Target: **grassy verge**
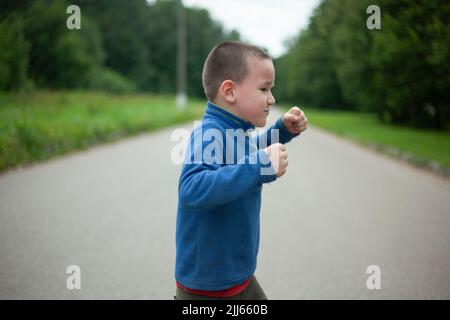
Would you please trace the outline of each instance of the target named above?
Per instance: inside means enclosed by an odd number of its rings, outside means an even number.
[[[428,167],[433,170],[448,175],[450,172],[450,131],[442,132],[389,125],[382,123],[372,114],[363,114],[354,112],[334,111],[326,111],[304,108],[304,110],[310,124],[333,132],[341,136],[346,137],[370,147],[403,159],[408,161],[416,165]]]
[[[200,117],[204,109],[204,101],[190,101],[187,107],[184,111],[177,110],[173,96],[131,95],[113,95],[104,93],[88,92],[57,92],[39,91],[34,93],[20,94],[0,94],[0,171],[12,167],[50,158],[74,150],[83,149],[98,143],[113,141],[123,137],[141,132],[153,130],[181,122],[193,120]]]

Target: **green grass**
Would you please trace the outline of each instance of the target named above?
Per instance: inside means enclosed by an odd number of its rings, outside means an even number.
[[[190,101],[187,107],[184,111],[177,110],[173,96],[136,95],[113,95],[104,93],[88,92],[60,92],[38,91],[33,93],[21,94],[0,94],[0,171],[12,167],[50,158],[74,150],[84,149],[95,144],[114,141],[120,138],[141,132],[153,130],[181,122],[189,121],[201,117],[204,109],[204,102],[199,100]]]
[[[375,146],[376,148],[389,153],[398,153],[394,150],[400,151],[398,155],[409,155],[409,160],[418,165],[426,165],[433,161],[437,163],[442,167],[450,168],[450,131],[441,132],[429,130],[422,130],[406,127],[395,126],[382,123],[372,114],[341,111],[327,111],[305,108],[303,108],[310,124],[333,132],[341,136],[355,140],[365,145]]]

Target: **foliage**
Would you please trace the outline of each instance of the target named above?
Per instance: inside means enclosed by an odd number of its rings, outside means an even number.
[[[301,31],[297,37],[289,42],[288,52],[276,62],[278,74],[283,74],[277,84],[283,88],[279,91],[279,100],[311,105],[324,109],[348,109],[376,112],[381,120],[396,124],[403,124],[426,128],[445,129],[449,127],[450,119],[449,97],[450,69],[450,26],[448,20],[450,13],[450,4],[445,1],[380,0],[377,4],[381,9],[381,30],[370,30],[366,27],[367,7],[373,2],[366,0],[323,0],[314,13],[307,28]]]
[[[135,90],[157,93],[174,93],[176,89],[176,53],[177,11],[180,5],[179,0],[158,0],[150,3],[145,0],[74,0],[69,3],[79,5],[81,12],[81,30],[69,30],[66,26],[66,19],[70,16],[65,12],[69,2],[65,0],[52,0],[21,1],[5,0],[0,3],[0,44],[2,48],[0,55],[0,90],[24,89],[30,81],[36,88],[82,88],[120,92],[127,92]],[[214,45],[227,39],[239,40],[239,34],[234,30],[228,32],[218,23],[213,21],[206,10],[198,8],[186,8],[187,76],[187,94],[203,97],[201,74],[204,59]]]

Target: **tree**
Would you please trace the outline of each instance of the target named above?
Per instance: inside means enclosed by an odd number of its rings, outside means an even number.
[[[65,14],[67,5],[64,1],[55,1],[51,2],[43,1],[37,1],[24,13],[25,21],[25,30],[26,38],[31,42],[31,48],[29,58],[29,75],[39,87],[62,88],[72,88],[85,86],[87,82],[87,76],[89,72],[99,61],[98,53],[94,51],[88,51],[90,38],[88,37],[89,31],[86,27],[86,21],[83,21],[83,29],[80,31],[72,31],[67,29],[66,24],[67,14]]]
[[[448,21],[450,10],[450,4],[444,1],[414,1],[404,0],[394,1],[382,0],[377,3],[381,9],[381,30],[370,30],[366,28],[366,8],[372,3],[367,0],[324,0],[314,12],[306,29],[301,31],[298,37],[291,39],[287,53],[276,62],[283,89],[279,91],[281,100],[300,102],[320,108],[352,109],[376,112],[383,121],[420,127],[443,129],[447,127],[450,121],[449,94],[448,85],[450,81],[450,27]]]
[[[0,90],[18,90],[26,87],[29,44],[24,37],[23,28],[23,22],[21,17],[16,12],[12,12],[3,19],[0,23],[0,51]]]
[[[335,57],[331,45],[331,35],[339,17],[339,11],[334,11],[334,6],[332,1],[323,1],[315,10],[306,29],[301,31],[298,37],[292,40],[288,49],[288,53],[275,63],[281,68],[276,74],[285,73],[287,75],[279,79],[277,87],[282,86],[284,91],[280,91],[280,99],[296,103],[312,105],[316,107],[328,109],[339,108],[343,108],[345,104],[342,99],[341,88],[337,78],[335,63]]]
[[[119,92],[137,90],[149,92],[174,94],[176,87],[176,10],[180,0],[160,0],[150,3],[145,0],[73,0],[69,3],[78,5],[81,10],[81,30],[69,30],[66,26],[66,20],[69,16],[66,12],[68,4],[67,0],[24,0],[20,1],[5,0],[0,3],[0,43],[2,47],[0,54],[0,90],[7,90],[24,87],[28,78],[37,88],[74,88],[99,89]],[[212,20],[207,10],[196,8],[186,8],[187,18],[187,70],[188,80],[187,93],[204,98],[201,80],[201,72],[204,60],[213,46],[222,41],[231,39],[239,40],[239,33],[234,30],[228,32],[223,29],[222,25]]]
[[[382,27],[383,32],[375,35],[370,57],[370,61],[374,69],[374,100],[381,104],[377,111],[382,119],[398,124],[408,124],[420,127],[428,127],[442,129],[446,127],[450,121],[449,103],[450,99],[448,87],[450,80],[450,27],[448,20],[450,13],[450,5],[445,1],[410,1],[403,0],[395,2],[382,1],[383,14]]]

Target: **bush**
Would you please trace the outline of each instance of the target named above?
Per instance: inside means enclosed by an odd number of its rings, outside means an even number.
[[[101,68],[96,68],[90,73],[89,78],[89,89],[105,91],[113,92],[118,93],[129,93],[137,89],[136,88],[135,84],[118,73],[110,69],[99,67]]]

